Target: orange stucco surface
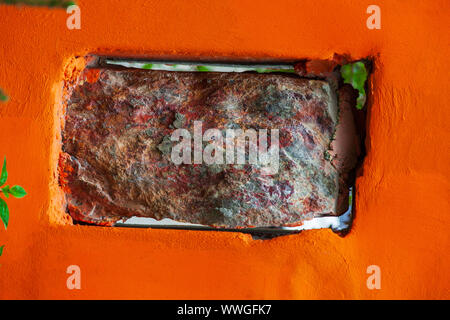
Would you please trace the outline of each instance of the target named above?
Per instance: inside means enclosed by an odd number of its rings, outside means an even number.
[[[23,199],[7,199],[11,214],[8,230],[0,230],[0,243],[6,245],[0,261],[0,298],[64,299],[93,298],[256,298],[260,299],[323,298],[450,298],[450,280],[449,129],[450,111],[448,70],[450,2],[446,1],[283,1],[205,1],[88,1],[78,0],[81,10],[81,30],[68,30],[66,26],[67,12],[61,10],[0,5],[0,86],[10,97],[9,103],[0,104],[0,154],[8,159],[9,183],[22,185],[29,194]],[[254,240],[248,235],[233,233],[111,228],[73,225],[63,214],[56,178],[57,156],[60,147],[59,122],[62,80],[72,75],[70,69],[63,71],[74,56],[92,53],[132,56],[195,58],[207,57],[269,59],[331,58],[334,52],[351,54],[354,59],[370,56],[375,57],[375,67],[371,82],[366,144],[368,153],[356,183],[356,218],[351,231],[344,239],[325,229],[267,240]],[[366,29],[367,6],[375,3],[381,7],[381,30]],[[381,268],[381,290],[370,290],[366,287],[367,267],[374,264]],[[66,268],[73,263],[81,268],[81,290],[68,290]]]

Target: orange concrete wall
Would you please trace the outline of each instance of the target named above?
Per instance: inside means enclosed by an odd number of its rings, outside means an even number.
[[[448,70],[450,5],[448,1],[337,1],[333,0],[273,1],[219,0],[135,1],[78,0],[81,10],[81,30],[67,30],[66,25],[67,13],[63,10],[0,5],[0,86],[10,95],[10,102],[0,105],[0,156],[6,155],[10,174],[9,183],[23,185],[29,194],[23,199],[8,199],[11,215],[9,230],[0,230],[0,243],[7,244],[0,260],[0,298],[261,298],[450,298],[449,175],[450,108]],[[73,56],[92,52],[128,55],[195,57],[274,58],[331,58],[334,52],[350,53],[355,59],[372,55],[376,57],[371,93],[367,140],[368,154],[357,182],[356,219],[351,233],[343,239],[328,230],[309,231],[268,241],[253,241],[250,236],[237,233],[120,229],[71,225],[64,217],[58,201],[55,175],[59,136],[58,114],[64,67]],[[66,267],[72,264],[81,266],[82,290],[66,289]],[[366,9],[372,3],[381,7],[382,30],[366,29]],[[368,290],[366,268],[373,263],[381,267],[381,290]]]

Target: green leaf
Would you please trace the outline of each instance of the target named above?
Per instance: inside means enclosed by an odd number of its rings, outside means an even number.
[[[15,185],[9,189],[9,191],[13,196],[17,198],[21,198],[25,196],[27,194],[23,187],[16,185]]]
[[[73,5],[76,5],[75,1],[68,1],[68,2],[63,5],[66,7],[66,8]]]
[[[9,211],[8,207],[6,203],[3,199],[0,198],[0,217],[4,224],[6,230],[8,225],[9,219]]]
[[[0,101],[6,102],[7,100],[8,102],[8,98],[4,92],[0,89]]]
[[[364,90],[363,92],[359,92],[359,95],[357,99],[357,103],[356,108],[360,110],[364,107],[366,100],[366,96]]]
[[[206,72],[209,71],[209,68],[208,68],[204,66],[199,65],[198,67],[197,65],[197,70],[202,72]]]
[[[6,198],[9,198],[10,191],[9,186],[6,186],[2,188],[2,191]]]
[[[144,69],[152,69],[153,65],[154,64],[148,63],[146,64],[145,64],[141,67]]]
[[[0,177],[0,186],[3,186],[6,182],[8,175],[6,165],[6,158],[5,156],[4,161],[1,174]]]
[[[296,72],[295,69],[278,69],[276,70],[275,71],[275,72],[290,73],[294,73]]]
[[[4,0],[2,1],[8,4],[23,4],[32,6],[34,5],[38,6],[59,7],[66,8],[70,5],[74,5],[74,1],[60,0]]]
[[[258,73],[295,73],[295,70],[293,69],[280,69],[274,68],[257,68],[254,70]]]
[[[358,90],[359,94],[357,99],[357,103],[356,108],[361,110],[364,106],[366,101],[365,84],[368,76],[367,71],[363,62],[359,61],[358,62],[347,64],[341,67],[341,74],[344,80],[344,83],[350,84],[354,89]]]
[[[1,257],[3,252],[4,246],[5,245],[3,245],[1,246],[0,247],[0,255]]]

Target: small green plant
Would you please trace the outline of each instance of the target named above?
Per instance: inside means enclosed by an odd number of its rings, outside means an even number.
[[[6,156],[4,159],[2,170],[0,176],[0,190],[7,199],[11,195],[16,198],[20,198],[25,197],[26,193],[23,187],[16,185],[10,187],[5,184],[7,180],[8,176],[6,164]],[[6,231],[9,221],[9,210],[6,201],[0,197],[0,218],[3,222]],[[0,256],[2,255],[4,247],[3,244],[0,248]]]
[[[366,100],[365,85],[368,75],[366,68],[363,62],[360,61],[344,65],[341,68],[341,74],[343,78],[345,83],[352,85],[352,87],[358,91],[359,95],[358,95],[356,108],[360,110],[364,107]]]

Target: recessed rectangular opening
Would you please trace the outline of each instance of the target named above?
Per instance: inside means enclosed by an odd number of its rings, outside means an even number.
[[[306,60],[293,63],[232,63],[142,60],[93,57],[74,83],[66,84],[62,133],[62,147],[59,166],[59,182],[65,194],[67,210],[76,223],[112,226],[234,231],[244,232],[265,237],[294,233],[307,229],[329,227],[338,232],[348,231],[352,217],[352,189],[356,168],[363,155],[362,140],[365,132],[356,118],[364,117],[364,111],[355,111],[356,94],[350,86],[344,85],[339,73],[340,64],[335,62],[323,63],[320,72],[311,71]]]

